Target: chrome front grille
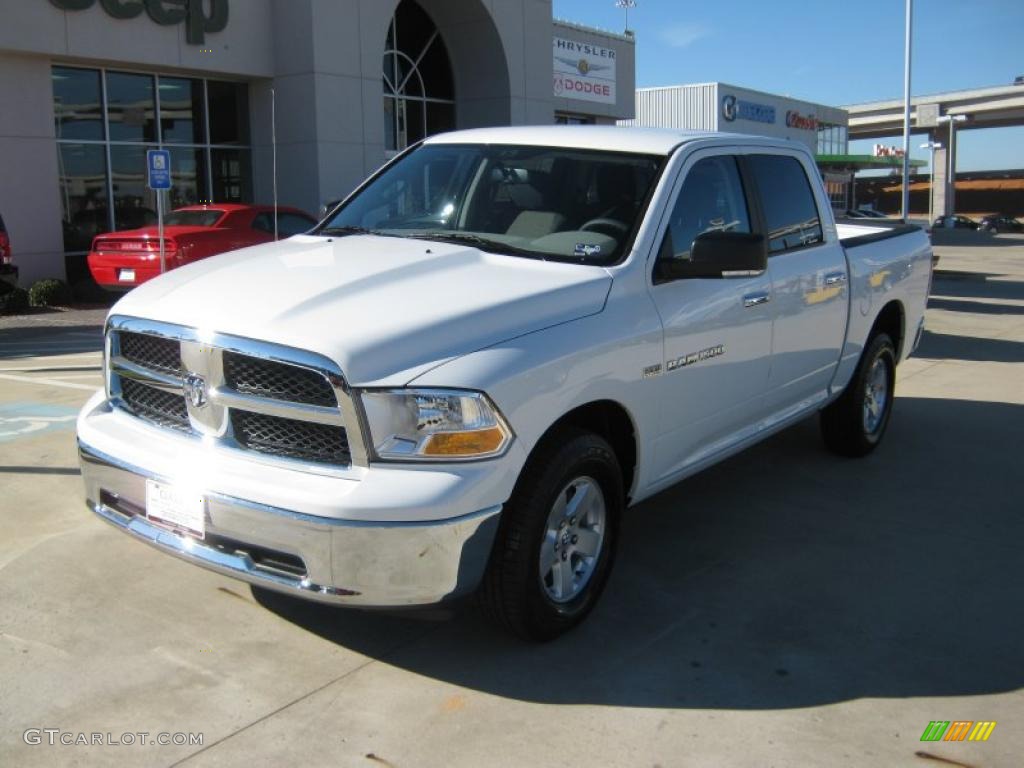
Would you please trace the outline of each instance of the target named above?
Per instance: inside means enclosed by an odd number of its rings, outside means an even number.
[[[182,367],[180,348],[180,343],[175,340],[140,333],[128,332],[122,332],[119,336],[121,355],[131,362],[150,369],[173,375],[180,375]]]
[[[132,379],[124,379],[121,383],[123,401],[128,410],[139,417],[160,426],[191,433],[191,428],[185,399],[182,394],[174,394],[147,385]]]
[[[308,461],[344,464],[350,461],[347,437],[345,428],[305,422],[245,411],[233,411],[231,419],[236,440],[249,449],[263,453]]]
[[[285,401],[332,407],[337,406],[337,398],[329,382],[318,372],[275,361],[264,360],[232,352],[225,352],[223,358],[225,379],[228,385],[240,393],[273,398]]]
[[[108,324],[108,395],[115,406],[154,425],[204,439],[225,447],[249,452],[271,461],[296,461],[330,470],[349,467],[354,461],[347,424],[357,420],[342,374],[331,361],[314,354],[277,345],[217,334],[199,334],[195,329],[115,316]]]

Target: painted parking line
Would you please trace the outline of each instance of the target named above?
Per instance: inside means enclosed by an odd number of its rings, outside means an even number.
[[[73,382],[41,377],[21,376],[10,374],[4,374],[0,373],[0,379],[13,381],[24,384],[39,384],[93,392],[100,388],[97,386],[92,386]]]
[[[18,363],[23,360],[25,363],[42,362],[49,362],[56,359],[87,359],[90,357],[102,354],[102,350],[87,350],[80,352],[76,352],[65,354],[50,354],[38,356],[28,354],[6,358],[4,362],[11,363]]]
[[[0,366],[0,373],[18,373],[44,371],[59,371],[82,370],[100,371],[103,368],[99,365],[68,365],[57,367],[48,365],[42,366],[28,366],[12,367]]]

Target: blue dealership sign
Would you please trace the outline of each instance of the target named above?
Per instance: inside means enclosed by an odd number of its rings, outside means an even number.
[[[722,99],[722,115],[726,121],[732,122],[738,118],[751,121],[774,124],[776,120],[775,106],[756,103],[740,99],[733,95],[729,94]]]
[[[150,189],[159,190],[166,190],[171,188],[170,164],[170,154],[168,150],[147,150],[147,185]]]

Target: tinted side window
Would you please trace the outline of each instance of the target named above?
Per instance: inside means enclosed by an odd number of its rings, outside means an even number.
[[[749,157],[748,162],[755,178],[765,216],[770,255],[823,242],[823,234],[820,219],[810,183],[801,163],[795,158],[775,155],[755,155]]]
[[[251,226],[254,229],[270,233],[273,233],[273,222],[270,213],[263,212],[256,215],[253,220]]]
[[[280,238],[288,237],[305,232],[312,228],[317,222],[295,214],[285,213],[278,214],[278,233]]]
[[[278,238],[284,238],[308,231],[317,223],[300,215],[287,213],[278,213]],[[251,228],[273,234],[273,218],[271,212],[265,212],[258,214],[253,220]]]
[[[739,233],[751,233],[751,227],[743,188],[734,156],[721,156],[699,160],[688,172],[673,209],[658,259],[690,260],[693,242],[701,233],[712,231],[725,231]]]

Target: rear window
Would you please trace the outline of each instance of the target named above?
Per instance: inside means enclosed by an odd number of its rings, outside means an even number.
[[[164,218],[164,224],[168,226],[191,226],[206,227],[215,225],[218,220],[222,217],[224,212],[221,210],[209,209],[211,210],[193,211],[176,211],[169,214]]]
[[[769,253],[774,254],[823,242],[823,234],[819,215],[810,183],[802,165],[795,157],[776,155],[755,155],[748,158],[759,191],[766,222]]]

